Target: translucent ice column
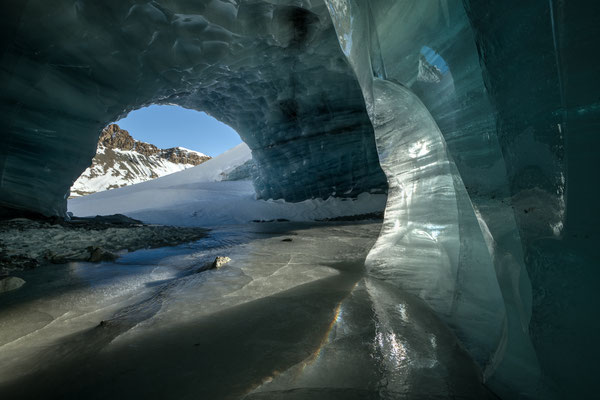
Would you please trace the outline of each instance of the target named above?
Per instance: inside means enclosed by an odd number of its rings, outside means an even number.
[[[539,380],[539,367],[527,333],[531,310],[530,285],[524,267],[519,235],[511,209],[495,198],[505,196],[508,190],[503,159],[496,136],[494,114],[483,85],[477,53],[462,4],[454,2],[328,0],[328,5],[342,49],[353,68],[360,83],[374,129],[380,163],[388,179],[389,195],[382,232],[366,261],[369,273],[422,298],[451,326],[480,367],[487,384],[500,394],[512,395],[519,393],[535,396]]]

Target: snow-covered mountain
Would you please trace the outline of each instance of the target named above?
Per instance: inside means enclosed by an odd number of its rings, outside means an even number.
[[[212,158],[204,154],[181,147],[161,149],[152,144],[134,140],[129,133],[115,124],[111,124],[104,129],[100,136],[96,155],[93,159],[91,166],[87,168],[74,184],[71,189],[71,197],[76,197],[102,191],[121,187],[146,181],[181,171],[200,164]]]

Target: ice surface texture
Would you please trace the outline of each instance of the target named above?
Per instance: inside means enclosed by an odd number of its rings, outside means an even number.
[[[479,371],[451,331],[422,302],[386,283],[364,276],[364,259],[380,231],[380,223],[272,223],[215,228],[205,240],[184,246],[127,253],[115,263],[104,263],[94,267],[81,263],[45,268],[25,274],[27,285],[0,300],[8,307],[0,307],[0,391],[5,399],[130,399],[267,399],[286,400],[445,399],[478,400],[496,399],[481,383]],[[224,254],[232,260],[220,270],[197,271]],[[36,283],[52,281],[51,302],[35,290]]]
[[[595,206],[599,195],[596,183],[600,80],[597,76],[600,3],[596,1],[385,0],[157,1],[4,1],[2,13],[10,17],[2,27],[0,205],[51,214],[63,214],[69,186],[90,163],[100,128],[131,110],[151,103],[174,104],[205,111],[235,128],[251,149],[256,163],[258,196],[299,200],[333,194],[350,196],[384,185],[383,166],[390,192],[383,232],[366,262],[370,274],[424,299],[454,331],[481,369],[487,384],[502,397],[590,398],[597,361],[597,250],[600,207]]]
[[[297,201],[313,197],[327,198],[332,193],[351,197],[374,188],[385,189],[385,177],[379,166],[371,126],[366,113],[360,89],[339,47],[327,9],[323,3],[250,1],[125,1],[61,0],[51,4],[42,0],[4,6],[10,16],[9,36],[3,38],[2,101],[2,146],[0,150],[0,205],[51,214],[64,214],[69,187],[90,163],[100,130],[107,124],[140,107],[152,104],[175,104],[206,112],[233,127],[252,150],[258,173],[255,186],[259,197]]]

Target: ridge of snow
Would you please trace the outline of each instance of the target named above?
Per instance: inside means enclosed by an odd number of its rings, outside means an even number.
[[[178,146],[177,149],[182,150],[186,152],[196,154],[201,157],[210,157],[205,154],[198,151],[192,150],[184,147]]]

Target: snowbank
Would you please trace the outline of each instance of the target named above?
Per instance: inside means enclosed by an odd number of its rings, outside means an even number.
[[[251,150],[244,144],[240,144],[232,149],[198,166],[151,181],[69,200],[68,205],[69,211],[78,216],[88,216],[120,213],[150,223],[184,226],[201,226],[244,223],[255,220],[286,219],[292,221],[304,221],[378,212],[385,208],[386,195],[363,193],[356,199],[344,199],[336,198],[307,200],[299,203],[290,203],[280,200],[256,200],[252,181],[221,181],[226,174],[251,159]]]

